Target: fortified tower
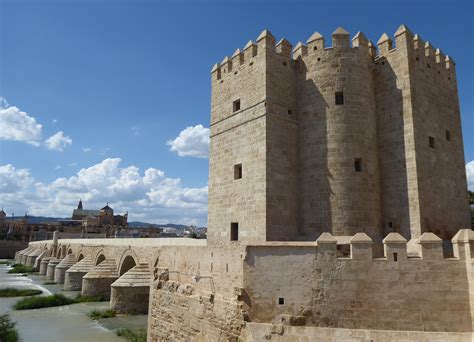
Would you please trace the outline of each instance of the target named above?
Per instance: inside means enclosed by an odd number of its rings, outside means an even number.
[[[408,239],[417,238],[424,232],[433,232],[448,240],[461,228],[469,227],[470,220],[455,69],[453,61],[402,25],[395,34],[396,47],[385,33],[377,43],[378,49],[360,32],[350,41],[349,33],[340,27],[332,35],[332,47],[326,47],[324,37],[316,31],[305,44],[298,43],[294,50],[286,39],[277,42],[268,30],[263,31],[255,44],[250,40],[242,51],[238,50],[212,68],[212,91],[208,237],[210,245],[235,241],[250,243],[267,241],[314,240],[324,231],[337,236],[350,236],[364,231],[377,243],[390,232],[398,232]]]

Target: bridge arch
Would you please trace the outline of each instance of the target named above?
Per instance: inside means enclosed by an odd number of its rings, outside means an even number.
[[[119,264],[119,276],[121,276],[126,272],[138,264],[139,260],[138,256],[137,255],[133,250],[129,249],[122,254]]]
[[[97,266],[98,264],[102,262],[106,259],[105,255],[104,250],[102,250],[98,252],[96,256],[94,264]]]

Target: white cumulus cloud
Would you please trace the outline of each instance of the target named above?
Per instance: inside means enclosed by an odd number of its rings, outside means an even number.
[[[468,188],[470,191],[474,191],[474,160],[472,161],[471,161],[466,164],[466,172],[467,176]]]
[[[49,150],[62,151],[67,147],[71,145],[72,144],[72,140],[69,136],[65,136],[63,132],[61,131],[60,131],[50,137],[46,140],[44,142],[45,145]]]
[[[209,136],[210,132],[209,128],[202,127],[204,126],[200,124],[193,127],[188,127],[180,132],[179,136],[172,140],[167,141],[167,145],[169,145],[172,152],[177,152],[179,156],[185,157],[188,156],[200,158],[209,158],[209,143],[210,139]]]
[[[35,118],[15,106],[11,106],[4,97],[0,96],[0,140],[16,141],[25,142],[35,146],[41,146],[42,136],[42,130],[43,126],[37,122]],[[61,151],[68,146],[72,144],[72,139],[64,134],[61,130],[43,142],[43,145],[50,150]],[[53,124],[57,123],[57,119],[53,119]]]
[[[182,186],[180,179],[167,177],[164,171],[154,168],[149,168],[143,171],[135,166],[121,166],[121,158],[108,158],[95,165],[82,169],[72,176],[65,178],[58,178],[50,183],[37,182],[30,174],[28,170],[16,169],[11,165],[0,166],[0,192],[2,196],[1,200],[7,212],[27,212],[33,215],[70,217],[73,209],[77,204],[78,200],[82,199],[86,209],[97,209],[103,207],[108,201],[117,213],[129,212],[129,219],[154,223],[177,223],[206,225],[207,219],[207,186],[191,188]]]
[[[30,116],[25,112],[14,106],[10,106],[4,97],[0,97],[0,139],[3,140],[19,141],[28,143],[37,146],[41,145],[40,144],[42,133],[42,125],[37,123],[36,119]]]

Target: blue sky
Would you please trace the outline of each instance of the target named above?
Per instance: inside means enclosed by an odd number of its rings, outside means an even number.
[[[238,1],[26,1],[0,0],[0,95],[4,98],[2,106],[9,123],[0,121],[0,200],[8,214],[68,215],[80,197],[86,208],[94,208],[108,201],[117,212],[129,211],[132,220],[206,224],[208,161],[206,154],[210,107],[210,68],[268,27],[277,39],[284,37],[294,44],[305,40],[316,30],[328,38],[337,26],[342,26],[353,35],[360,30],[374,42],[386,31],[391,37],[401,22],[456,61],[464,136],[466,163],[474,160],[473,78],[473,6],[471,1]],[[474,177],[474,162],[469,167]]]

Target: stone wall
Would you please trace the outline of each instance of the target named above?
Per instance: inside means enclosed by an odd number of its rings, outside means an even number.
[[[467,271],[472,260],[467,262],[461,258],[443,259],[441,242],[438,238],[436,244],[424,243],[422,258],[406,258],[406,242],[386,242],[386,257],[373,259],[371,244],[352,243],[352,258],[336,258],[336,243],[319,242],[315,247],[304,246],[248,246],[244,266],[244,284],[245,294],[250,304],[249,321],[297,326],[302,325],[354,329],[472,332],[472,321],[470,303],[470,276]]]

